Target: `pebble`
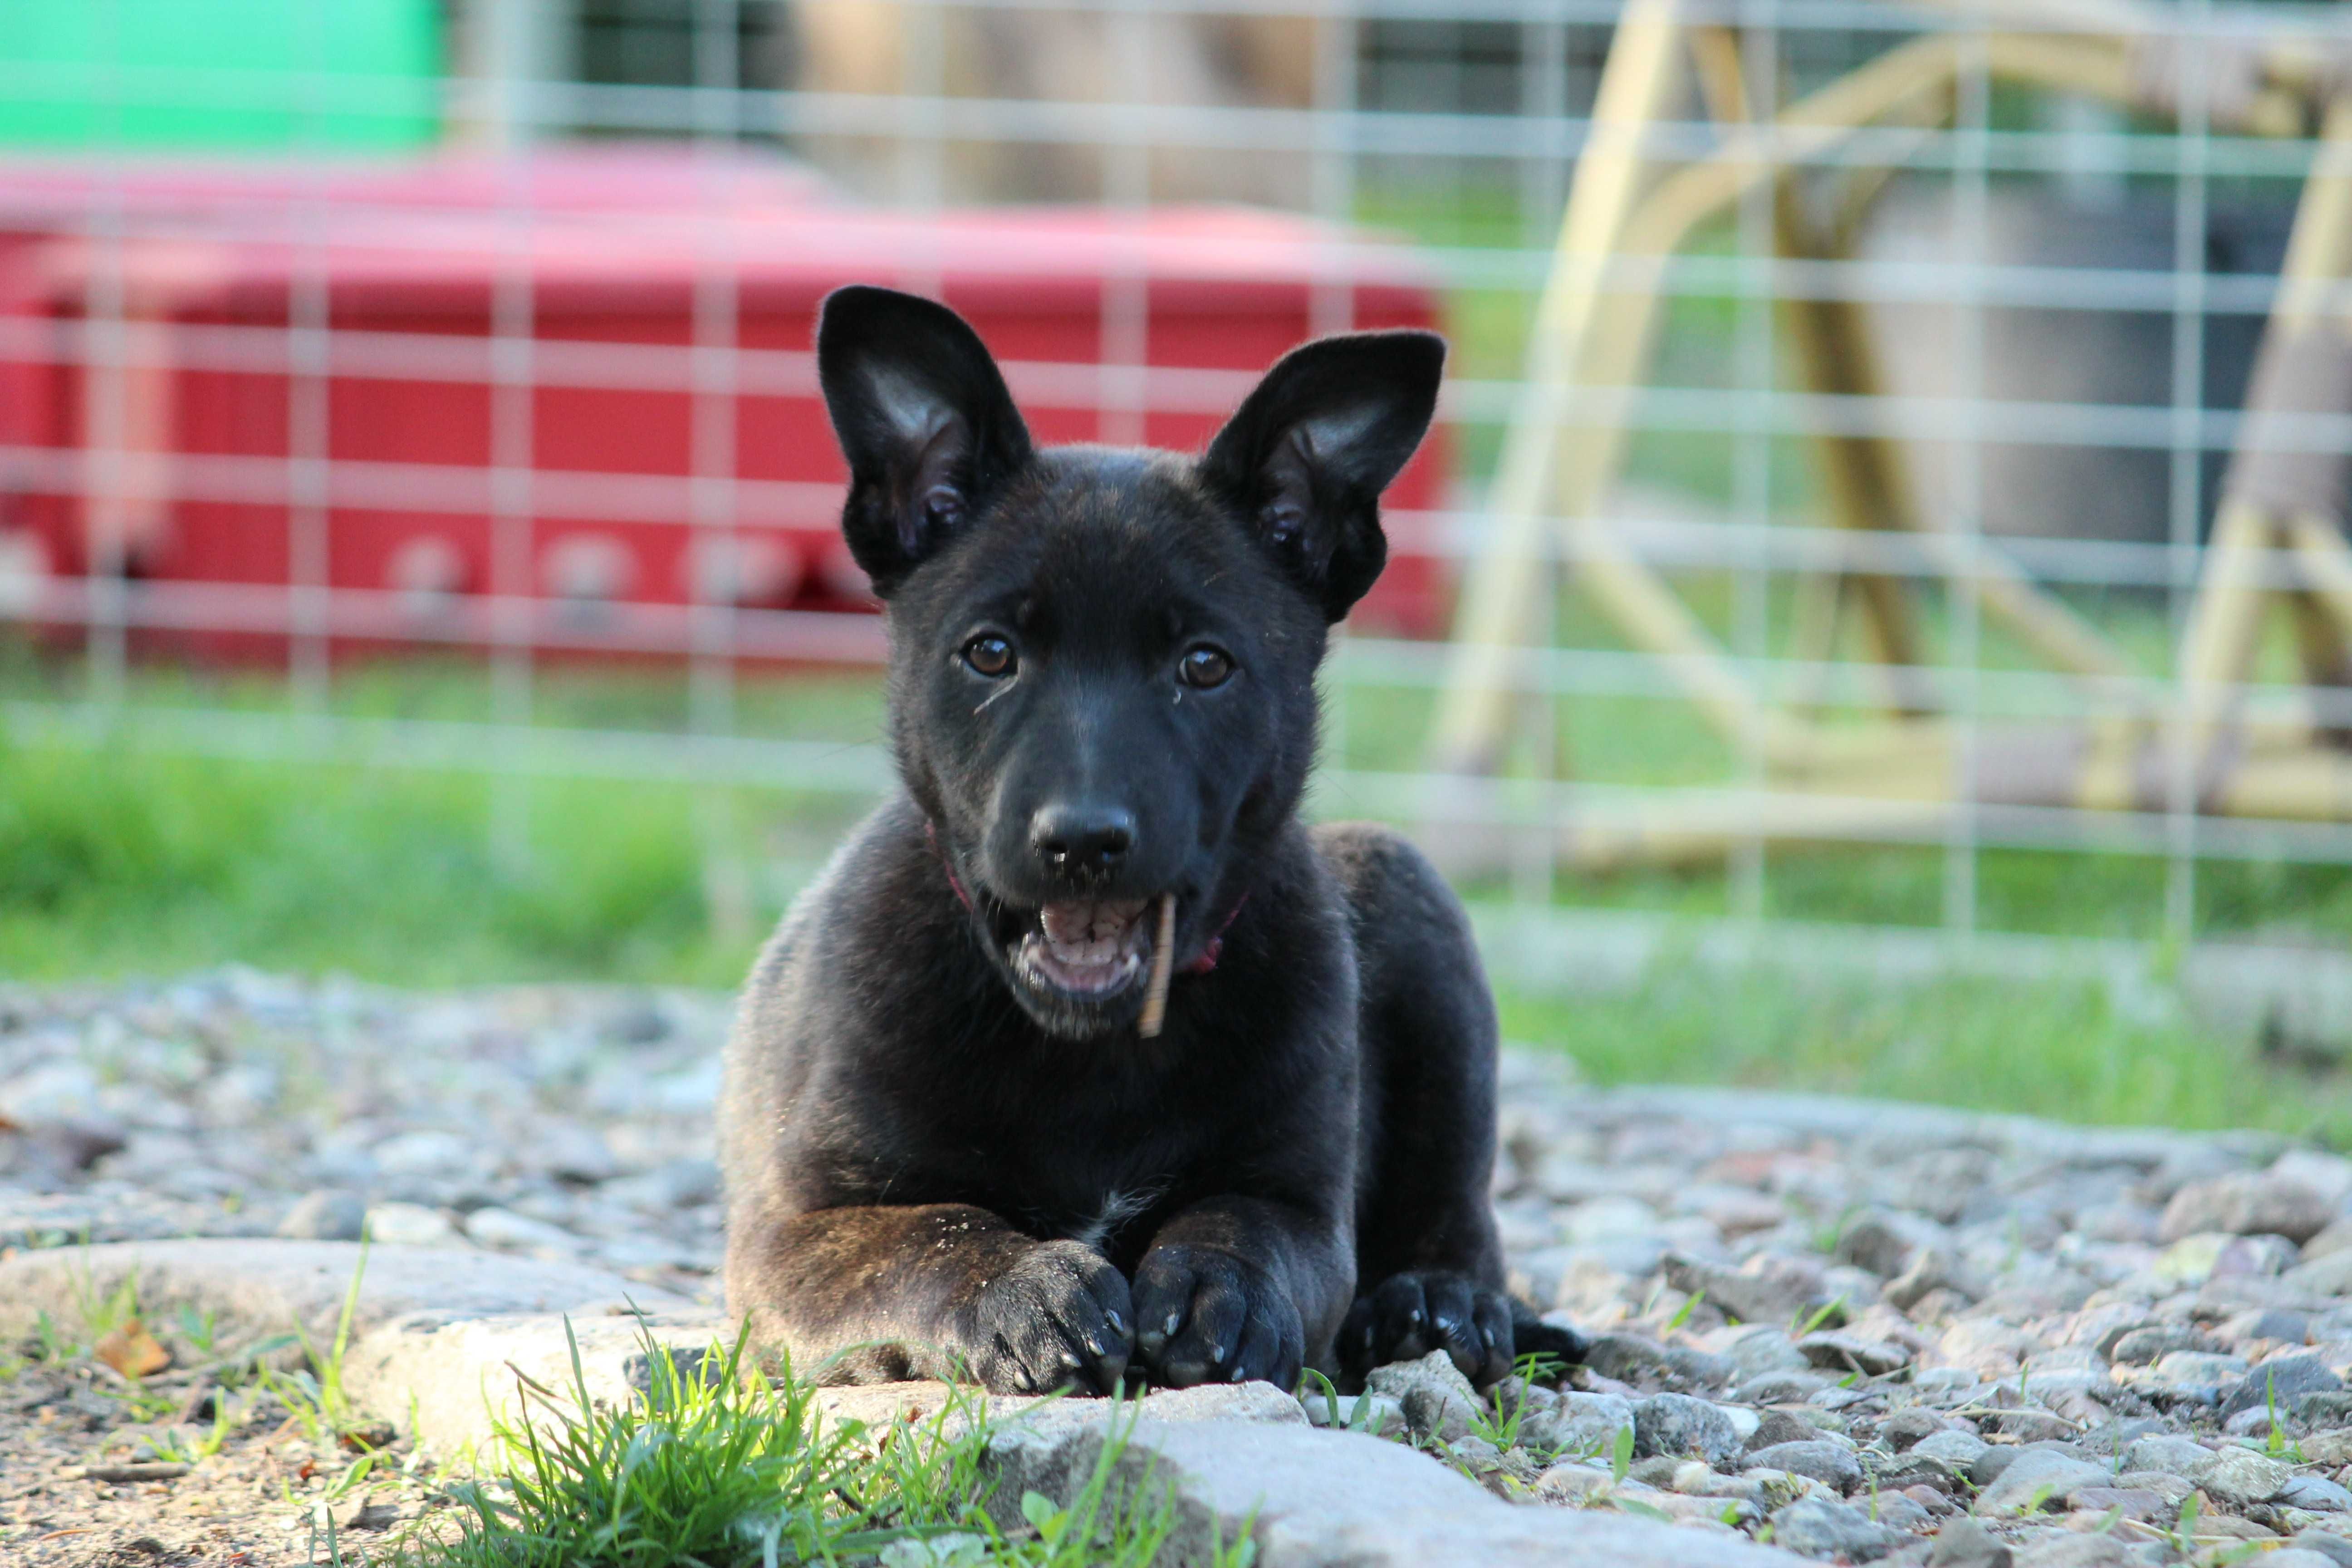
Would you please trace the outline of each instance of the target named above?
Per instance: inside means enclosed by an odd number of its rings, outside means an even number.
[[[2200,1484],[2216,1500],[2239,1506],[2264,1502],[2277,1497],[2295,1473],[2291,1466],[2242,1448],[2225,1448],[2198,1479]]]
[[[1570,1391],[1562,1394],[1555,1405],[1531,1411],[1523,1420],[1519,1431],[1522,1445],[1535,1451],[1568,1454],[1609,1453],[1619,1432],[1634,1426],[1633,1404],[1620,1395]]]
[[[1974,1511],[1986,1517],[2011,1517],[2044,1510],[2054,1510],[2078,1489],[2105,1486],[2112,1478],[2112,1470],[2058,1453],[2028,1449],[2016,1455],[1983,1489],[1976,1500]]]
[[[1747,1468],[1766,1468],[1814,1479],[1845,1495],[1853,1492],[1864,1481],[1863,1465],[1850,1450],[1827,1441],[1799,1441],[1777,1444],[1748,1452],[1744,1463]]]
[[[1660,1394],[1634,1405],[1634,1452],[1639,1456],[1696,1457],[1719,1468],[1735,1462],[1744,1447],[1739,1433],[1726,1413],[1707,1402],[1682,1394]]]
[[[2012,1554],[2008,1545],[1974,1520],[1961,1517],[1940,1530],[1928,1559],[1929,1568],[2011,1568]]]
[[[1874,1521],[1855,1508],[1821,1499],[1803,1499],[1784,1507],[1772,1516],[1775,1544],[1798,1555],[1864,1563],[1881,1559],[1908,1542],[1906,1534]]]
[[[2179,1187],[2163,1211],[2159,1238],[2170,1243],[2200,1232],[2281,1236],[2299,1246],[2322,1231],[2336,1216],[2336,1204],[2290,1170],[2285,1173],[2242,1172]]]
[[[363,1200],[355,1193],[322,1188],[308,1194],[294,1204],[276,1226],[275,1235],[284,1238],[344,1241],[360,1239],[367,1212]]]
[[[373,1205],[365,1211],[364,1231],[373,1241],[382,1244],[431,1247],[448,1247],[460,1241],[460,1231],[448,1215],[440,1210],[415,1203],[395,1201]]]
[[[2218,1413],[2225,1419],[2242,1411],[2278,1409],[2292,1412],[2302,1396],[2312,1394],[2342,1392],[2344,1384],[2318,1355],[2276,1356],[2250,1370],[2235,1391],[2224,1398]]]
[[[2308,1552],[2328,1559],[2342,1568],[2352,1568],[2352,1540],[2327,1531],[2306,1529],[2293,1537],[2289,1543],[2289,1549]]]

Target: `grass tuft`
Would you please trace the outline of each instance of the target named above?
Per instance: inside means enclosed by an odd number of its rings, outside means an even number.
[[[746,1354],[748,1328],[732,1343],[681,1354],[641,1328],[649,1375],[645,1396],[618,1408],[592,1400],[574,1339],[570,1388],[557,1391],[520,1374],[520,1416],[497,1419],[482,1475],[446,1489],[451,1509],[426,1517],[394,1551],[399,1568],[770,1568],[787,1563],[880,1564],[884,1568],[1153,1568],[1178,1531],[1173,1488],[1122,1461],[1133,1416],[1114,1406],[1110,1431],[1083,1488],[1065,1505],[1033,1491],[1001,1508],[984,1462],[990,1430],[979,1402],[961,1391],[945,1409],[921,1423],[826,1423],[810,1387],[789,1373],[771,1378]],[[1210,1568],[1250,1568],[1256,1548],[1244,1538],[1211,1543]]]

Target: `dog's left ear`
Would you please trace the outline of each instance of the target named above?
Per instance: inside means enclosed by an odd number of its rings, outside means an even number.
[[[1202,482],[1239,509],[1262,542],[1334,623],[1342,617],[1377,578],[1385,562],[1386,542],[1378,517],[1378,497],[1411,458],[1433,417],[1446,350],[1442,338],[1422,331],[1391,331],[1329,337],[1306,344],[1285,356],[1262,380],[1211,443],[1198,468]]]

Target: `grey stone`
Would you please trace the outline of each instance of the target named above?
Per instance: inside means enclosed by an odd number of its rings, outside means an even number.
[[[2273,1402],[2282,1415],[2293,1411],[2297,1399],[2308,1394],[2342,1392],[2343,1383],[2316,1354],[2277,1355],[2250,1369],[2237,1389],[2223,1399],[2220,1413],[2224,1419],[2240,1412],[2256,1408],[2268,1409]]]
[[[2311,1428],[2326,1430],[2352,1426],[2352,1392],[2324,1392],[2302,1395],[2294,1402],[2291,1410],[2295,1419]]]
[[[1951,1429],[1929,1435],[1915,1443],[1907,1452],[1939,1460],[1959,1470],[1973,1465],[1990,1447],[1974,1435],[1957,1429]]]
[[[1914,1407],[1892,1415],[1879,1426],[1878,1438],[1895,1452],[1902,1453],[1922,1439],[1948,1428],[1949,1423],[1940,1413],[1922,1407]]]
[[[1956,1467],[1915,1450],[1880,1459],[1874,1451],[1866,1451],[1863,1466],[1875,1486],[1881,1489],[1906,1489],[1921,1484],[1948,1494],[1958,1489],[1959,1479]]]
[[[2221,1231],[2241,1235],[2266,1234],[2281,1236],[2299,1245],[2321,1232],[2336,1215],[2334,1206],[2321,1193],[2299,1180],[2260,1173],[2238,1173],[2185,1185],[2174,1194],[2164,1213],[2159,1237],[2168,1244],[2197,1233]]]
[[[2268,1500],[2278,1496],[2295,1474],[2290,1466],[2242,1448],[2232,1447],[2222,1450],[2198,1479],[2208,1493],[2218,1500],[2242,1507]]]
[[[1856,1217],[1842,1229],[1832,1253],[1840,1262],[1854,1265],[1884,1279],[1900,1276],[1920,1252],[1945,1245],[1948,1234],[1941,1226],[1908,1211],[1874,1209]]]
[[[1469,1434],[1480,1404],[1468,1380],[1457,1370],[1446,1352],[1433,1351],[1414,1362],[1391,1363],[1374,1369],[1366,1379],[1366,1392],[1398,1401],[1410,1429],[1418,1436],[1453,1442]]]
[[[2263,1568],[2334,1568],[2337,1559],[2319,1552],[2289,1546],[2264,1555],[2262,1559]]]
[[[2137,1328],[2117,1337],[2107,1358],[2113,1362],[2125,1364],[2151,1365],[2175,1352],[2216,1352],[2221,1348],[2219,1342],[2189,1324],[2168,1324]]]
[[[1822,1441],[1781,1442],[1761,1449],[1750,1449],[1742,1462],[1744,1468],[1764,1468],[1777,1469],[1819,1480],[1845,1495],[1853,1492],[1864,1481],[1863,1466],[1852,1452],[1832,1443]]]
[[[1612,1492],[1619,1485],[1611,1468],[1571,1460],[1549,1465],[1538,1476],[1532,1489],[1537,1499],[1547,1501],[1580,1504]]]
[[[2301,1253],[2303,1261],[2309,1262],[2352,1248],[2352,1215],[2340,1215],[2304,1243]]]
[[[1878,1377],[1898,1370],[1912,1361],[1912,1353],[1899,1345],[1844,1333],[1825,1331],[1810,1334],[1798,1342],[1798,1348],[1817,1366],[1837,1373],[1856,1373],[1865,1377]]]
[[[1974,1301],[1984,1294],[1988,1287],[1963,1268],[1955,1254],[1943,1248],[1924,1248],[1915,1255],[1906,1269],[1884,1288],[1884,1300],[1908,1313],[1933,1291],[1944,1290]]]
[[[2219,1457],[2214,1451],[2189,1437],[2170,1434],[2140,1438],[2130,1444],[2122,1458],[2125,1471],[2164,1471],[2188,1478],[2192,1483],[2200,1479]]]
[[[446,1215],[436,1207],[411,1202],[398,1201],[373,1205],[367,1211],[363,1221],[367,1236],[378,1244],[437,1249],[446,1247],[461,1239],[458,1229]]]
[[[944,1383],[869,1383],[816,1389],[816,1405],[831,1420],[886,1427],[893,1422],[925,1422],[956,1403],[988,1414],[989,1420],[1021,1420],[1026,1427],[1099,1419],[1104,1404],[1089,1399],[1040,1400],[1005,1394],[984,1394]],[[1129,1413],[1160,1422],[1268,1422],[1280,1427],[1303,1427],[1308,1421],[1297,1401],[1270,1383],[1203,1383],[1189,1389],[1157,1389],[1126,1405]]]
[[[2276,1500],[2284,1506],[2304,1509],[2315,1512],[2352,1512],[2352,1491],[2327,1478],[2308,1474],[2299,1474],[2291,1478],[2276,1494]]]
[[[2352,1540],[2333,1532],[2314,1528],[2299,1531],[2289,1542],[2289,1548],[2314,1552],[2327,1558],[2341,1568],[2352,1568]]]
[[[1402,1446],[1359,1434],[1247,1423],[1165,1423],[1137,1420],[1117,1461],[1117,1480],[1132,1485],[1148,1475],[1173,1487],[1177,1522],[1162,1554],[1172,1561],[1200,1561],[1215,1533],[1230,1542],[1245,1521],[1252,1521],[1265,1568],[1491,1568],[1498,1563],[1605,1563],[1637,1568],[1767,1568],[1791,1560],[1732,1534],[1687,1530],[1600,1510],[1511,1507],[1457,1474]],[[990,1460],[1008,1523],[1017,1521],[1018,1499],[1028,1489],[1065,1505],[1092,1480],[1104,1449],[1108,1412],[1092,1419],[1043,1431],[1001,1433]]]
[[[1678,1475],[1687,1464],[1706,1468],[1704,1460],[1688,1460],[1675,1456],[1660,1455],[1637,1460],[1629,1468],[1628,1475],[1631,1479],[1643,1485],[1664,1489],[1671,1487]]]
[[[1633,1384],[1663,1382],[1687,1387],[1720,1388],[1738,1375],[1734,1361],[1681,1346],[1666,1346],[1629,1333],[1597,1335],[1588,1348],[1584,1363],[1591,1370],[1615,1380]]]
[[[1575,1454],[1608,1454],[1618,1432],[1634,1426],[1633,1403],[1619,1395],[1573,1392],[1564,1393],[1556,1405],[1533,1411],[1523,1419],[1519,1434],[1521,1446],[1543,1452]]]
[[[2042,1410],[2022,1408],[1990,1414],[1980,1418],[1980,1427],[1989,1434],[1997,1434],[2016,1442],[2035,1444],[2069,1439],[2079,1430],[2079,1424],[2073,1419]]]
[[[1877,1561],[1906,1543],[1908,1538],[1874,1521],[1853,1507],[1816,1498],[1799,1500],[1771,1516],[1775,1544],[1803,1556],[1823,1559],[1843,1559],[1856,1563]]]
[[[1635,1452],[1640,1455],[1696,1456],[1719,1469],[1730,1465],[1741,1453],[1743,1446],[1735,1424],[1724,1411],[1705,1401],[1681,1394],[1661,1394],[1643,1400],[1634,1406]]]
[[[1425,1385],[1411,1389],[1399,1401],[1409,1430],[1416,1436],[1453,1444],[1471,1436],[1480,1412],[1478,1406],[1447,1391]]]
[[[2344,1296],[2352,1293],[2352,1248],[2334,1252],[2286,1270],[2280,1278],[2282,1286],[2319,1296]]]
[[[1927,1525],[1935,1516],[1924,1506],[1900,1491],[1879,1492],[1871,1500],[1867,1510],[1882,1526],[1909,1534]],[[1917,1547],[1918,1542],[1906,1542],[1906,1549]]]
[[[565,1256],[580,1250],[581,1240],[560,1226],[495,1205],[478,1209],[466,1216],[464,1227],[467,1238],[485,1246],[542,1254],[551,1251]]]
[[[2234,1383],[2248,1372],[2248,1363],[2241,1357],[2220,1353],[2186,1351],[2167,1352],[2152,1368],[2153,1380],[2175,1387],[2206,1386],[2214,1387]]]
[[[535,1128],[522,1156],[527,1163],[560,1180],[585,1184],[605,1182],[619,1174],[622,1168],[603,1134],[593,1128],[570,1121],[551,1121]]]
[[[2096,1465],[2059,1454],[2030,1449],[2019,1453],[1979,1495],[1974,1512],[1988,1517],[2014,1517],[2059,1506],[2069,1494],[2081,1488],[2105,1485],[2112,1479],[2112,1472]]]
[[[1433,1351],[1415,1361],[1394,1363],[1373,1369],[1365,1379],[1366,1391],[1402,1401],[1411,1391],[1421,1389],[1474,1403],[1477,1397],[1469,1380],[1461,1373],[1444,1351]]]
[[[2263,1308],[2248,1311],[2224,1324],[2219,1331],[2221,1337],[2234,1342],[2272,1341],[2290,1344],[2303,1344],[2308,1341],[2311,1319],[2309,1313],[2276,1308]]]
[[[1977,1521],[1964,1515],[1948,1521],[1937,1534],[1928,1560],[1930,1568],[2011,1568],[2013,1557],[2010,1548]]]
[[[2110,1535],[2057,1532],[2053,1539],[2034,1542],[2015,1558],[2017,1568],[2126,1568],[2133,1562],[2124,1543]]]
[[[2075,1510],[2102,1514],[2114,1512],[2123,1519],[2149,1521],[2166,1513],[2169,1506],[2164,1494],[2155,1489],[2114,1486],[2079,1488],[2068,1500]]]
[[[1822,1294],[1819,1267],[1769,1253],[1760,1253],[1737,1269],[1677,1253],[1668,1253],[1661,1264],[1669,1286],[1694,1296],[1704,1290],[1710,1304],[1746,1321],[1788,1322],[1801,1313],[1809,1317],[1832,1305]]]
[[[1747,1445],[1749,1451],[1785,1443],[1815,1441],[1823,1438],[1826,1426],[1807,1417],[1825,1414],[1801,1408],[1797,1409],[1770,1409],[1762,1413],[1755,1431],[1749,1435]],[[1840,1442],[1851,1442],[1841,1437]]]
[[[356,1194],[341,1189],[319,1189],[307,1194],[286,1213],[277,1227],[276,1236],[290,1240],[356,1241],[360,1238],[366,1212],[365,1205]]]
[[[1966,1478],[1970,1484],[1981,1489],[1990,1486],[2027,1450],[2018,1446],[1987,1446],[1965,1468]]]
[[[1738,1337],[1721,1349],[1733,1364],[1738,1377],[1743,1382],[1773,1373],[1810,1372],[1811,1363],[1785,1330],[1769,1325],[1749,1325],[1739,1331]]]
[[[2120,1489],[2147,1491],[2160,1497],[2168,1507],[2175,1507],[2196,1489],[2195,1484],[2185,1477],[2161,1470],[2126,1470],[2117,1476],[2114,1484]]]

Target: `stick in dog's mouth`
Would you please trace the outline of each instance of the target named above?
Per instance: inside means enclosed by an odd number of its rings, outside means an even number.
[[[1171,891],[1162,895],[1147,993],[1138,1027],[1141,1038],[1155,1038],[1162,1028],[1172,971],[1175,896]]]

